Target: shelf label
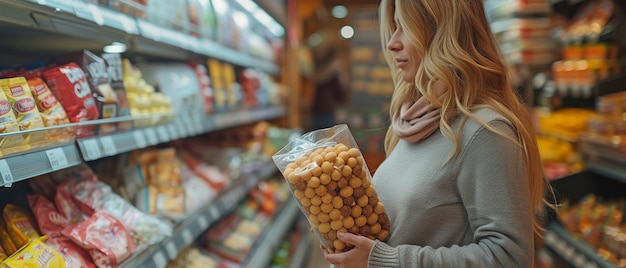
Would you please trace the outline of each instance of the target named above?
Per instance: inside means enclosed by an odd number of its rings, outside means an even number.
[[[88,6],[90,11],[93,16],[94,22],[99,25],[104,25],[104,17],[98,6],[92,4]]]
[[[54,148],[56,149],[52,149],[46,150],[46,154],[53,171],[59,170],[68,167],[69,165],[67,158],[63,150],[63,148]]]
[[[117,149],[113,139],[111,136],[105,136],[100,139],[104,152],[107,156],[110,156],[117,155]]]
[[[83,147],[85,151],[86,160],[93,160],[101,158],[102,154],[99,147],[98,143],[96,139],[86,139],[82,141]]]
[[[0,174],[2,177],[3,183],[5,187],[11,187],[14,180],[12,173],[8,164],[5,159],[1,159],[0,162]]]
[[[182,232],[183,241],[185,245],[190,245],[192,241],[193,243],[194,238],[189,229],[184,229]]]
[[[142,130],[134,130],[132,134],[134,138],[136,145],[137,143],[137,148],[143,148],[147,146],[149,144],[147,144],[145,136]]]
[[[166,251],[169,256],[170,259],[174,259],[177,257],[178,253],[176,247],[176,246],[173,241],[170,241],[166,244],[165,249]]]
[[[161,125],[157,127],[157,131],[158,135],[160,138],[161,142],[166,142],[170,141],[170,137],[169,135],[166,127],[162,125]]]
[[[207,229],[209,224],[207,218],[204,216],[202,215],[198,217],[198,224],[201,230],[203,231]],[[212,208],[214,208],[213,206]]]
[[[148,144],[151,145],[155,145],[159,143],[159,141],[156,132],[153,128],[147,128],[145,131],[145,135],[147,139]]]
[[[156,268],[157,267],[165,267],[167,264],[167,260],[162,251],[158,250],[152,257],[152,260]]]

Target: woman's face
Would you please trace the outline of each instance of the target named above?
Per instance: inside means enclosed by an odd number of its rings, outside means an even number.
[[[409,37],[405,33],[398,22],[396,14],[394,16],[395,24],[396,28],[387,44],[387,49],[391,51],[397,66],[401,71],[401,77],[403,81],[410,83],[414,82],[418,67],[420,63],[416,47],[409,42]]]

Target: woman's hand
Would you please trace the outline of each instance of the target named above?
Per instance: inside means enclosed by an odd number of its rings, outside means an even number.
[[[353,245],[355,247],[346,252],[340,253],[329,253],[324,250],[324,255],[327,262],[334,264],[336,268],[353,268],[367,267],[370,252],[375,243],[376,242],[368,238],[350,233],[338,233],[337,236],[340,240],[347,244]]]

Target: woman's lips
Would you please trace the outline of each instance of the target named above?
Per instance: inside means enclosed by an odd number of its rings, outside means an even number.
[[[403,69],[408,65],[408,61],[406,60],[396,59],[397,67],[401,69]]]

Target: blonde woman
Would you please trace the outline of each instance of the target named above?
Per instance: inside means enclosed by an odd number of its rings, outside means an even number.
[[[381,39],[394,80],[395,90],[391,101],[390,114],[392,121],[385,139],[387,157],[374,174],[373,182],[390,218],[391,227],[389,240],[382,242],[347,233],[340,234],[339,238],[355,248],[343,253],[324,253],[327,261],[337,267],[531,267],[534,261],[534,234],[541,234],[541,219],[546,187],[531,119],[526,107],[516,94],[485,15],[483,0],[382,0],[380,7]]]

